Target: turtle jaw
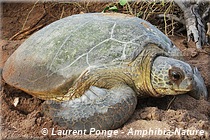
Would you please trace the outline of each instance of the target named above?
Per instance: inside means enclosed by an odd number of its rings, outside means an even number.
[[[192,90],[188,89],[190,90],[186,89],[174,89],[173,87],[169,89],[170,88],[167,88],[156,89],[155,88],[156,92],[161,93],[160,95],[164,96],[167,95],[176,95],[188,93],[188,92]]]
[[[187,77],[178,85],[174,84],[172,88],[173,92],[174,90],[176,94],[184,94],[190,91],[192,91],[193,87],[194,83],[195,85],[194,79]],[[191,75],[190,77],[192,77]]]
[[[190,90],[182,89],[175,89],[174,91],[177,93],[183,94],[188,92],[192,90],[188,89]]]
[[[175,95],[184,94],[192,90],[193,89],[194,81],[192,78],[189,78],[193,76],[191,76],[184,78],[178,82],[170,81],[171,80],[166,78],[169,77],[168,74],[163,74],[164,72],[162,74],[158,75],[156,74],[160,72],[158,71],[159,72],[154,72],[154,69],[153,70],[154,73],[151,73],[151,77],[153,86],[156,92],[162,95],[162,96],[167,95]]]

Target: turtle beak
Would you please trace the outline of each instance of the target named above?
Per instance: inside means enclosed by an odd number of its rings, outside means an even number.
[[[193,86],[193,90],[189,92],[189,95],[198,100],[203,99],[208,100],[208,94],[207,89],[205,85],[204,81],[200,73],[197,68],[193,68],[193,71],[194,75],[193,73],[194,82],[195,82]]]

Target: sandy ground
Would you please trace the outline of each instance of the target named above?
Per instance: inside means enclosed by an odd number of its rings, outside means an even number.
[[[141,138],[148,139],[152,138],[161,139],[210,139],[210,100],[206,101],[202,100],[197,100],[187,95],[176,96],[175,100],[171,104],[171,100],[175,97],[154,98],[139,99],[136,110],[130,119],[119,129],[115,130],[85,135],[73,134],[66,136],[64,135],[60,136],[60,130],[66,130],[55,124],[48,118],[41,113],[41,106],[44,101],[31,96],[23,92],[8,85],[2,80],[1,93],[1,136],[3,139],[20,138],[33,139],[31,138],[46,139],[62,138],[93,139],[115,138],[118,139],[137,139]],[[7,59],[24,40],[20,38],[9,40],[14,34],[18,32],[24,23],[25,19],[23,18],[30,10],[31,4],[26,4],[18,7],[13,4],[5,4],[3,11],[3,25],[1,30],[3,36],[0,42],[2,58],[2,63],[0,63],[0,70],[2,70],[4,63]],[[187,43],[185,37],[181,36],[170,36],[171,40],[181,49],[187,62],[197,67],[201,72],[209,92],[210,90],[210,56],[209,54],[210,50],[207,46],[203,49],[207,52],[196,50],[193,42]],[[42,10],[42,6],[38,6],[32,17],[29,18],[26,27],[34,24],[38,18],[43,16]],[[44,20],[38,23],[41,24],[49,24],[46,22],[51,22],[55,19],[49,20],[46,15]],[[173,132],[178,132],[179,129],[182,129],[181,134],[172,135]],[[15,100],[19,99],[17,106],[14,105]],[[149,131],[154,130],[152,135],[148,135]],[[46,132],[46,128],[49,134],[45,135],[41,134]],[[27,38],[28,34],[24,34],[23,38]],[[74,9],[75,13],[81,12]],[[165,130],[165,135],[160,133]],[[55,6],[54,10],[60,8]],[[96,10],[101,10],[98,6]]]

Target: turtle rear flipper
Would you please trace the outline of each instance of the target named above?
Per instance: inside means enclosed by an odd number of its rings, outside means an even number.
[[[73,100],[60,102],[51,101],[47,101],[44,105],[44,113],[52,117],[52,120],[62,126],[66,126],[70,129],[75,130],[86,130],[86,133],[89,133],[91,128],[98,130],[102,130],[115,129],[123,125],[129,118],[133,113],[136,107],[137,102],[137,98],[135,93],[129,86],[125,85],[119,85],[110,89],[99,88],[95,86],[91,86],[85,93],[85,94],[80,97]]]

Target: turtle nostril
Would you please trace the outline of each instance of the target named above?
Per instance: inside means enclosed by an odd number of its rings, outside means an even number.
[[[193,79],[194,78],[190,77],[189,80],[192,81]]]

